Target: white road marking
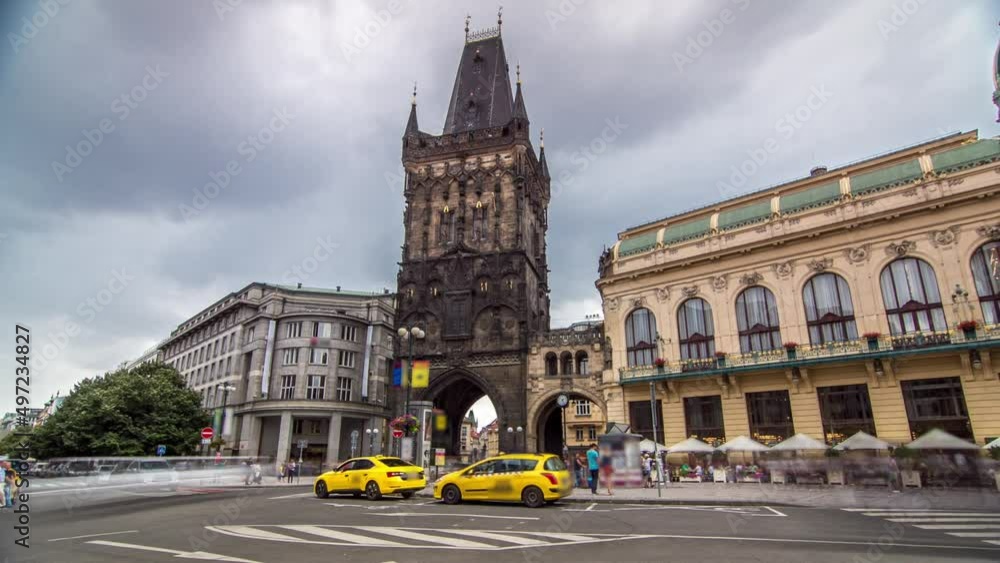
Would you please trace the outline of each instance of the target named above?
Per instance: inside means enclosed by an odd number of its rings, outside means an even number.
[[[561,540],[572,542],[591,542],[595,539],[594,535],[581,535],[564,533],[552,534],[544,532],[523,532],[527,534],[545,537],[556,536]],[[649,538],[653,536],[645,536]]]
[[[385,535],[407,539],[418,540],[425,542],[437,543],[446,546],[453,547],[483,549],[492,549],[494,546],[484,543],[443,536],[438,536],[421,532],[415,532],[391,527],[369,526],[357,526],[358,529],[379,533]]]
[[[148,551],[170,554],[178,558],[219,561],[235,562],[240,563],[259,563],[254,561],[198,551],[196,552],[187,552],[176,550],[154,547],[100,540],[86,542],[92,544],[129,549]]]
[[[924,525],[914,525],[918,528],[930,530],[962,530],[966,529],[971,530],[980,529],[1000,529],[1000,524],[928,524]]]
[[[904,517],[908,518],[915,517],[987,517],[1000,518],[1000,513],[978,513],[956,512],[900,512],[870,513],[865,512],[864,516],[871,516],[888,518],[893,517]]]
[[[473,530],[450,530],[451,533],[501,541],[517,545],[532,546],[547,545],[547,542],[521,536],[509,534],[502,534],[494,532],[489,532]]]
[[[381,547],[405,547],[404,544],[392,541],[379,539],[340,531],[335,529],[309,525],[283,525],[281,528],[315,535],[327,538],[345,541],[353,543],[373,545]]]
[[[985,544],[986,543],[997,545],[1000,545],[1000,541],[989,540],[985,540]]]
[[[762,508],[769,510],[775,514],[776,515],[782,517],[787,517],[787,515],[771,507],[767,506]]]
[[[597,505],[597,503],[593,503],[584,510],[586,511],[590,511],[594,509]]]
[[[313,496],[314,493],[308,492],[309,493],[304,493],[272,497],[266,500],[276,500],[306,497]]]
[[[85,535],[53,539],[47,540],[50,542],[54,542],[68,540],[96,537],[113,535],[133,533],[138,533],[138,530],[127,530],[129,531],[124,531],[104,533]]]
[[[967,537],[990,538],[995,538],[1000,539],[1000,531],[995,532],[950,532],[949,535],[960,537]]]
[[[99,486],[90,486],[82,483],[69,488],[74,489],[81,488],[89,492],[94,491],[116,489],[126,488],[157,487],[163,486],[165,483],[143,483],[135,482],[126,484]],[[66,494],[66,490],[48,490],[34,493],[34,495],[59,494]],[[185,482],[202,482],[208,480],[199,478],[200,479],[192,479],[172,481],[169,483],[172,485]]]
[[[899,523],[910,523],[914,524],[921,523],[959,523],[964,522],[987,523],[1000,523],[1000,517],[980,518],[944,517],[946,518],[887,518],[887,521]]]
[[[502,516],[456,513],[424,513],[401,512],[399,513],[389,513],[371,514],[374,516],[388,516],[392,517],[399,516],[422,516],[445,517],[456,517],[472,519],[480,518],[517,520],[521,521],[528,520],[539,520],[539,517],[509,516]]]

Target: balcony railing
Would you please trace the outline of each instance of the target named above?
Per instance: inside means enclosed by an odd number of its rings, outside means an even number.
[[[801,363],[822,363],[839,359],[861,358],[934,348],[965,346],[980,342],[991,342],[1000,346],[1000,325],[987,325],[968,332],[960,330],[912,333],[894,336],[884,335],[874,339],[862,338],[854,340],[817,345],[801,345],[794,348],[742,354],[730,354],[713,359],[698,359],[666,362],[661,368],[653,365],[619,369],[621,383],[645,378],[680,377],[719,374],[732,371],[747,371],[756,368],[778,367],[784,364],[795,365]]]

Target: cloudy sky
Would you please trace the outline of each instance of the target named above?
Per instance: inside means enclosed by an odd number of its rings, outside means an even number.
[[[418,81],[421,129],[440,133],[463,39],[463,17],[471,10],[474,29],[496,24],[496,4],[459,2],[286,0],[8,1],[0,9],[0,120],[6,133],[0,141],[0,285],[6,344],[0,347],[0,363],[13,373],[15,323],[32,328],[32,400],[36,407],[55,392],[143,353],[196,310],[251,281],[284,281],[320,244],[337,245],[338,253],[302,282],[370,291],[393,286],[402,235],[400,144],[413,82]],[[594,284],[598,254],[627,226],[805,175],[814,164],[837,165],[955,131],[979,129],[982,137],[997,136],[990,69],[997,42],[1000,6],[988,0],[949,2],[936,0],[811,2],[747,0],[636,2],[506,0],[503,32],[509,60],[520,61],[526,102],[534,132],[543,126],[554,187],[548,236],[555,325],[564,325],[601,310]],[[781,147],[740,186],[729,185],[731,173],[770,137]],[[8,377],[0,413],[15,407],[13,377]],[[208,181],[229,178],[220,192],[203,190]]]

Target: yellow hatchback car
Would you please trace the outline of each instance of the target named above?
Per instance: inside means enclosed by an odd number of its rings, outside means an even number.
[[[489,458],[459,471],[448,474],[437,481],[434,487],[434,498],[449,504],[456,504],[464,500],[521,502],[533,509],[573,494],[573,480],[562,458],[551,454],[507,454]]]
[[[363,493],[369,500],[379,500],[383,495],[400,494],[405,498],[410,498],[417,492],[425,488],[427,484],[423,469],[410,463],[395,457],[375,456],[349,459],[332,471],[326,472],[317,477],[314,483],[314,492],[318,498],[328,498],[330,494],[349,493],[359,498]]]

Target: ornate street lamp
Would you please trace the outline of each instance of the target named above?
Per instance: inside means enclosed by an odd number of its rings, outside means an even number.
[[[375,444],[378,438],[379,432],[378,428],[368,428],[364,431],[369,438],[369,455],[375,455]]]
[[[403,414],[409,414],[410,391],[412,382],[413,351],[414,340],[421,340],[427,335],[422,329],[416,326],[411,327],[400,327],[397,332],[398,336],[404,341],[408,342],[408,350],[406,372],[406,381],[403,382],[406,388],[406,394]]]

